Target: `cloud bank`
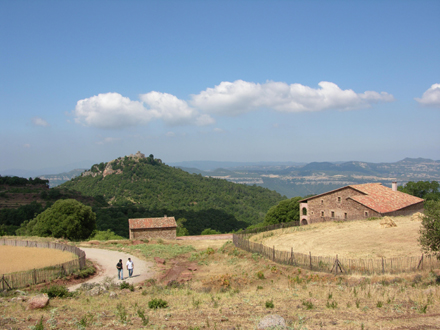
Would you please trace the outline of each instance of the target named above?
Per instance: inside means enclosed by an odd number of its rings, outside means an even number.
[[[428,90],[424,92],[421,98],[415,98],[416,101],[423,106],[430,107],[440,107],[440,84],[433,84]]]
[[[154,91],[139,95],[139,101],[134,101],[117,93],[108,93],[95,96],[78,101],[74,111],[75,122],[83,125],[101,128],[122,128],[146,124],[155,120],[161,120],[169,126],[184,125],[191,125],[204,126],[216,123],[210,115],[234,116],[261,109],[267,109],[275,111],[291,113],[309,111],[320,111],[329,109],[348,110],[367,108],[376,103],[394,101],[394,96],[385,92],[367,91],[363,93],[356,93],[351,89],[343,90],[331,82],[320,82],[317,89],[299,84],[291,84],[269,81],[262,84],[238,80],[234,82],[222,82],[213,88],[208,88],[196,95],[192,95],[189,101],[182,100],[173,95]]]
[[[361,108],[370,107],[373,103],[394,101],[394,96],[384,92],[380,93],[372,91],[368,91],[358,94],[351,90],[341,90],[336,84],[329,82],[321,82],[318,84],[320,88],[316,89],[299,84],[293,84],[289,85],[285,83],[269,81],[263,84],[259,84],[238,80],[234,82],[223,82],[213,88],[209,88],[197,95],[193,95],[191,103],[196,107],[209,113],[215,113],[225,115],[237,115],[262,108],[272,109],[276,111],[285,112],[320,111],[328,109],[351,110]]]

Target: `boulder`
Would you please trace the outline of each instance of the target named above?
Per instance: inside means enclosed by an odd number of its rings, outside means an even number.
[[[112,291],[111,293],[110,291],[109,298],[113,299],[117,299],[118,297],[117,293]]]
[[[263,319],[262,318],[258,324],[258,330],[268,329],[272,328],[281,329],[286,329],[286,323],[283,317],[280,316],[275,314],[265,316]]]
[[[42,294],[35,296],[30,299],[29,299],[28,303],[27,310],[31,310],[38,309],[46,307],[49,303],[49,298],[47,294]]]

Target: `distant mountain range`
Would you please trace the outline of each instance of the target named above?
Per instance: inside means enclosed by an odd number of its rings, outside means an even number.
[[[392,181],[397,181],[399,185],[404,184],[409,181],[440,180],[440,161],[422,158],[406,158],[400,161],[392,163],[375,163],[355,161],[343,162],[314,162],[310,163],[290,162],[234,162],[200,161],[175,162],[167,165],[179,168],[187,172],[199,174],[204,176],[224,179],[236,183],[260,186],[274,190],[287,197],[302,196],[321,193],[347,185],[371,182],[379,182],[390,187]],[[76,169],[57,174],[45,175],[38,174],[34,175],[20,175],[17,171],[13,175],[38,177],[49,180],[51,188],[68,181],[82,173],[85,169]],[[1,175],[11,175],[3,171]]]
[[[314,194],[318,194],[352,184],[357,184],[371,182],[379,182],[390,187],[394,180],[400,185],[410,181],[440,181],[440,161],[421,158],[407,158],[394,163],[372,163],[356,161],[344,162],[314,162],[306,164],[257,164],[235,165],[230,168],[225,167],[207,171],[203,171],[193,167],[189,168],[179,167],[190,173],[195,173],[207,176],[224,179],[232,182],[253,185],[253,184],[274,190],[288,197],[303,196]]]

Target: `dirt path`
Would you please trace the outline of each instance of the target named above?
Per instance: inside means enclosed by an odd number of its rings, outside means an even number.
[[[121,258],[123,261],[124,269],[123,273],[125,281],[129,283],[138,283],[153,277],[154,273],[151,269],[154,264],[151,262],[144,261],[132,255],[122,252],[101,249],[89,248],[81,248],[86,254],[86,258],[99,265],[100,270],[98,275],[87,281],[84,283],[96,283],[101,282],[107,277],[109,277],[118,283],[117,275],[116,264]],[[128,272],[125,265],[129,256],[134,264],[133,278],[128,278]],[[80,287],[81,283],[68,287],[69,291],[73,291]]]

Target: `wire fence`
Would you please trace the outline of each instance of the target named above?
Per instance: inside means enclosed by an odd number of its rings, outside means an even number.
[[[233,234],[233,242],[236,247],[252,253],[257,253],[277,263],[295,266],[309,269],[313,271],[318,271],[339,274],[361,274],[365,275],[380,274],[395,274],[409,272],[413,272],[425,269],[429,269],[440,268],[440,260],[434,255],[425,255],[408,257],[386,258],[367,259],[361,258],[357,259],[339,258],[338,255],[334,257],[313,256],[310,251],[308,254],[294,252],[292,247],[290,251],[281,250],[277,250],[275,246],[271,247],[258,243],[249,241],[251,236],[260,233],[288,227],[299,226],[299,222],[288,223],[273,225],[241,232],[237,234]]]
[[[48,242],[24,241],[20,240],[0,239],[0,245],[27,247],[46,248],[55,249],[75,254],[78,258],[71,261],[43,268],[20,272],[4,274],[0,275],[1,290],[9,290],[51,281],[55,279],[60,278],[73,273],[85,267],[86,265],[86,253],[77,247],[58,243]]]

